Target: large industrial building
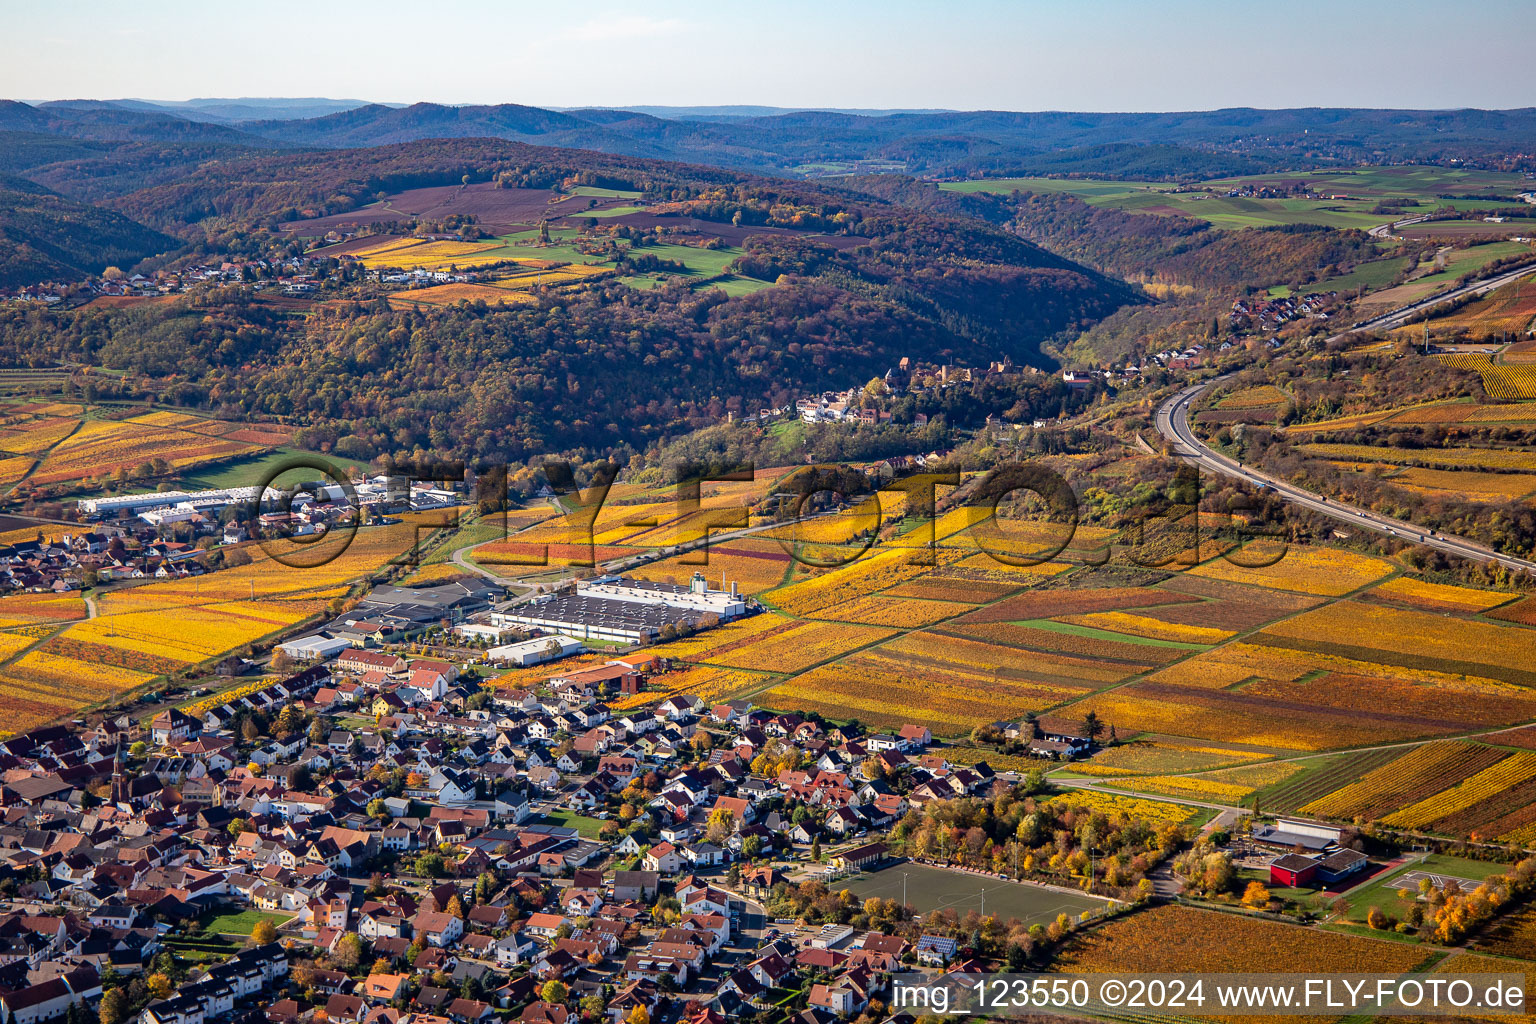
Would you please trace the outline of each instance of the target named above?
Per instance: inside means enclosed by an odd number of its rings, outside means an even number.
[[[300,507],[317,502],[341,503],[421,510],[449,507],[460,503],[462,496],[450,490],[404,479],[377,475],[350,483],[351,493],[339,483],[316,482],[309,489],[290,494],[280,487],[268,486],[262,496],[261,507]],[[78,502],[79,513],[89,518],[114,518],[123,514],[140,515],[151,510],[172,509],[185,512],[216,513],[232,505],[251,506],[256,498],[256,485],[195,491],[161,491],[83,499]]]
[[[216,511],[233,504],[249,504],[256,498],[256,486],[194,491],[166,491],[83,499],[78,504],[79,511],[86,516],[104,517],[115,516],[123,512],[135,514],[148,510],[183,507],[189,511]],[[279,495],[277,491],[268,489],[273,500]]]
[[[713,614],[722,622],[733,620],[746,613],[746,604],[737,592],[736,584],[729,584],[728,589],[710,590],[703,573],[695,573],[688,587],[662,582],[656,582],[611,575],[578,582],[577,593],[583,596],[645,604],[663,603],[671,607],[694,610],[704,614]]]
[[[510,625],[559,633],[578,638],[633,643],[654,639],[669,625],[675,628],[684,624],[697,629],[709,615],[719,623],[744,616],[748,606],[733,584],[729,590],[711,591],[702,575],[696,574],[688,587],[608,575],[579,583],[575,592],[539,598],[528,604],[490,615],[489,620],[495,626]]]

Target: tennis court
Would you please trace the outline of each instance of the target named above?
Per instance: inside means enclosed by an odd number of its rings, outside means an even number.
[[[1462,892],[1472,892],[1482,883],[1477,880],[1420,870],[1410,870],[1392,879],[1388,884],[1391,889],[1409,889],[1417,892],[1421,880],[1426,879],[1437,889],[1445,889],[1448,883],[1454,881]]]

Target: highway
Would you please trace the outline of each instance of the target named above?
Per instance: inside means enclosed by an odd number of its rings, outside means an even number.
[[[1506,271],[1489,278],[1477,280],[1452,290],[1427,297],[1390,311],[1367,321],[1360,322],[1357,326],[1329,337],[1326,341],[1333,342],[1359,330],[1389,329],[1401,326],[1418,313],[1447,301],[1467,296],[1480,296],[1520,278],[1536,273],[1536,263]]]
[[[1204,391],[1226,379],[1230,374],[1184,388],[1159,406],[1155,416],[1155,428],[1170,444],[1173,454],[1205,471],[1261,485],[1289,503],[1354,526],[1401,538],[1448,554],[1484,563],[1495,563],[1515,571],[1536,573],[1536,562],[1497,553],[1483,545],[1458,537],[1450,536],[1325,497],[1238,462],[1211,449],[1196,437],[1188,421],[1188,410]],[[1391,311],[1327,339],[1331,342],[1360,330],[1396,327],[1424,308],[1465,295],[1481,294],[1536,271],[1536,266],[1519,268]]]
[[[1368,234],[1374,238],[1383,239],[1393,237],[1393,233],[1396,229],[1418,223],[1428,219],[1427,215],[1420,215],[1383,224],[1369,229]]]

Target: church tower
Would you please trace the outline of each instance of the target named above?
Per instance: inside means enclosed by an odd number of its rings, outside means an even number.
[[[117,741],[109,802],[113,805],[127,805],[130,797],[128,779],[124,770],[125,762],[125,756],[122,747],[122,739],[120,734]]]

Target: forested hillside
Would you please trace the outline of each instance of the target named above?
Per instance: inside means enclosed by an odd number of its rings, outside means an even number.
[[[479,137],[714,165],[779,175],[863,160],[894,165],[909,174],[964,177],[1070,173],[1123,177],[1187,178],[1366,163],[1435,163],[1504,168],[1530,167],[1527,141],[1536,125],[1536,110],[1250,109],[1149,113],[946,111],[843,112],[782,110],[764,114],[697,116],[681,110],[664,117],[637,110],[590,109],[553,110],[514,104],[456,106],[432,103],[395,107],[375,103],[309,117],[301,116],[326,107],[294,107],[292,116],[272,118],[273,109],[231,107],[216,119],[183,106],[128,102],[72,101],[38,106],[0,100],[0,131],[44,132],[75,139],[235,146],[255,149],[367,147],[430,139]]]
[[[1329,276],[1330,271],[1379,256],[1366,232],[1302,225],[1223,231],[1191,218],[1133,213],[1091,205],[1067,193],[1031,193],[1018,198],[1016,225],[1021,235],[1056,252],[1116,274],[1186,284],[1201,288],[1257,287]]]
[[[177,247],[180,242],[132,221],[118,213],[67,199],[22,179],[0,174],[0,287],[12,287],[47,280],[70,280],[99,272],[112,265],[130,266],[145,258]]]
[[[14,365],[96,362],[135,375],[133,387],[157,398],[238,416],[277,417],[302,429],[305,443],[362,457],[426,450],[475,458],[522,458],[546,450],[603,451],[616,444],[645,442],[816,391],[860,385],[906,358],[976,367],[1006,356],[1020,364],[1050,367],[1039,346],[1068,337],[1140,297],[1132,288],[975,217],[910,208],[863,192],[668,163],[473,138],[414,143],[373,149],[249,155],[110,200],[116,209],[176,233],[205,252],[297,250],[283,230],[296,217],[349,211],[387,190],[460,184],[464,178],[517,187],[571,188],[575,183],[640,190],[657,226],[686,222],[704,236],[712,224],[742,240],[737,273],[775,286],[736,296],[681,280],[643,292],[611,279],[531,294],[528,304],[487,307],[481,302],[404,309],[363,288],[294,316],[245,286],[206,288],[166,306],[0,314],[0,349]],[[1038,396],[1009,399],[1017,417],[1060,408],[1060,380],[1040,373]]]
[[[962,335],[934,313],[915,311],[873,284],[860,294],[811,277],[737,299],[680,288],[635,292],[620,284],[594,285],[545,297],[536,305],[491,310],[475,303],[428,311],[390,311],[384,303],[318,309],[307,319],[288,317],[237,289],[165,306],[58,313],[13,310],[0,313],[0,348],[23,365],[79,358],[144,375],[133,394],[238,416],[275,417],[299,427],[303,444],[362,458],[430,451],[443,456],[522,459],[546,451],[606,452],[621,444],[635,446],[818,389],[858,385],[906,356],[973,363],[1002,354],[991,343]],[[1055,375],[1038,374],[1030,398],[1012,400],[1021,419],[1059,410],[1066,390]],[[1038,327],[1065,326],[1056,316],[1072,300],[1052,295]],[[1111,292],[1098,291],[1099,311],[1112,309]]]

